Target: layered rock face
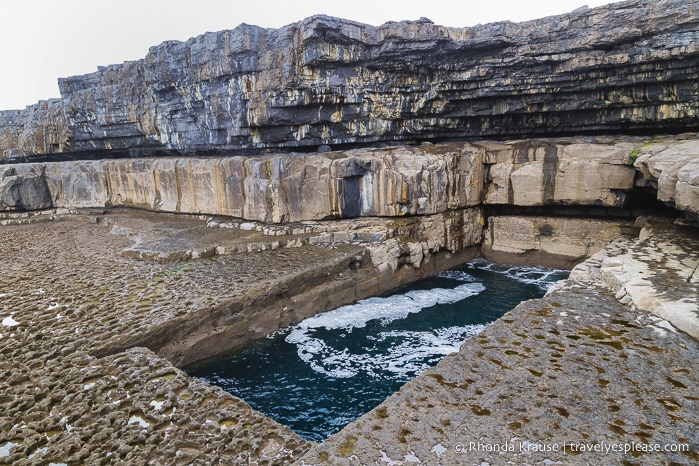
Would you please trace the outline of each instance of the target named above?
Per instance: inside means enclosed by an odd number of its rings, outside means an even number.
[[[699,141],[694,134],[650,140],[630,137],[570,138],[521,141],[459,143],[297,155],[283,155],[194,158],[156,158],[16,164],[6,166],[0,173],[0,210],[38,210],[47,208],[132,207],[165,212],[230,216],[250,220],[278,223],[313,220],[366,217],[395,217],[433,214],[482,205],[507,205],[525,208],[575,206],[619,208],[629,204],[628,194],[639,190],[648,191],[659,200],[692,216],[699,214]]]
[[[205,34],[184,42],[167,42],[152,48],[144,59],[103,68],[92,74],[59,80],[62,99],[38,103],[22,111],[0,111],[0,156],[5,161],[57,153],[94,158],[96,153],[126,155],[291,148],[464,137],[525,136],[567,133],[670,132],[696,128],[699,94],[696,79],[699,68],[699,13],[695,2],[634,0],[518,24],[505,22],[467,28],[446,28],[424,20],[371,26],[319,15],[276,30],[244,25],[232,30]]]
[[[438,146],[429,150],[400,149],[384,151],[351,151],[325,155],[210,158],[204,159],[134,159],[53,163],[20,165],[33,174],[42,173],[49,185],[56,207],[89,207],[126,206],[158,211],[232,216],[250,220],[277,222],[370,216],[398,216],[436,213],[480,204],[484,169],[478,148],[457,145]]]
[[[481,226],[486,227],[481,248],[488,258],[501,261],[546,263],[558,267],[572,267],[623,233],[634,233],[632,213],[639,191],[681,211],[692,222],[699,214],[699,141],[693,134],[650,140],[626,137],[572,138],[501,142],[458,143],[312,154],[194,158],[157,158],[13,164],[0,171],[0,211],[121,207],[133,207],[150,211],[234,217],[233,228],[258,228],[280,244],[279,236],[313,232],[319,233],[318,242],[359,240],[371,244],[373,264],[396,271],[404,264],[419,268],[437,251],[456,252],[481,242]],[[372,217],[412,222],[413,226],[375,226]],[[360,219],[350,227],[343,223],[313,224],[322,220]],[[231,248],[221,243],[196,254],[204,255]]]

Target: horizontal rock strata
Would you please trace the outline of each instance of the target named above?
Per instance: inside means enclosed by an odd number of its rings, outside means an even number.
[[[632,235],[637,234],[632,221],[557,217],[521,216],[493,216],[488,219],[488,225],[483,238],[482,248],[484,256],[495,262],[526,264],[545,264],[561,268],[570,268],[596,253],[614,240],[625,234]]]
[[[370,26],[320,15],[276,30],[247,26],[152,47],[145,59],[101,68],[95,73],[60,80],[61,98],[0,113],[0,402],[0,461],[16,464],[148,463],[265,464],[480,464],[500,459],[518,464],[591,463],[686,463],[699,461],[696,415],[699,384],[692,370],[697,353],[697,264],[697,232],[668,221],[683,214],[682,223],[699,222],[699,144],[698,131],[699,17],[696,2],[631,0],[520,24],[506,22],[468,28],[445,28],[424,20]],[[543,299],[525,302],[372,411],[321,445],[314,445],[251,409],[242,401],[174,368],[228,351],[319,312],[390,289],[472,258],[482,252],[495,259],[570,265],[593,255]],[[570,446],[581,445],[688,445],[686,451],[581,453]],[[637,213],[664,205],[669,218],[647,222],[638,239],[623,238],[597,252],[621,233],[638,233]],[[471,444],[517,444],[501,454],[470,448]]]
[[[274,30],[244,24],[232,30],[204,34],[184,42],[167,42],[151,48],[145,59],[100,68],[95,73],[58,80],[62,98],[41,102],[25,109],[0,112],[0,160],[15,160],[57,154],[95,158],[96,151],[108,155],[137,155],[209,152],[215,150],[257,150],[425,140],[461,137],[529,136],[567,133],[674,132],[697,128],[699,32],[699,12],[695,3],[682,0],[632,0],[521,23],[504,22],[465,28],[448,28],[423,20],[371,26],[321,15]]]
[[[255,157],[161,158],[36,163],[7,165],[0,168],[0,210],[21,211],[51,208],[134,207],[154,211],[229,216],[270,223],[374,216],[389,217],[433,214],[481,205],[531,207],[579,206],[619,208],[633,204],[635,193],[645,192],[670,206],[685,211],[691,220],[699,216],[699,139],[693,134],[651,139],[622,137],[570,138],[521,141],[460,143],[296,155],[272,155]]]
[[[5,214],[0,255],[0,373],[5,381],[0,388],[0,461],[14,464],[95,463],[111,457],[114,462],[132,463],[287,464],[305,452],[311,445],[226,392],[190,378],[174,367],[235,349],[313,314],[376,294],[475,257],[481,234],[480,208],[415,218],[271,225],[220,218],[206,220],[182,216],[156,216],[144,212],[87,211],[79,215],[58,211],[30,217]],[[208,260],[195,260],[209,251],[213,254]]]

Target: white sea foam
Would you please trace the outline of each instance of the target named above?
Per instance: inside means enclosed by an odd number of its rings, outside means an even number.
[[[478,282],[477,278],[464,271],[458,270],[447,270],[439,273],[435,275],[435,277],[448,279],[455,280],[463,282]]]
[[[354,328],[363,328],[370,320],[380,320],[384,324],[407,317],[409,314],[419,312],[423,309],[438,304],[448,304],[457,302],[482,292],[485,288],[481,283],[467,283],[452,289],[437,288],[426,290],[415,290],[403,294],[386,297],[377,297],[361,300],[354,304],[341,307],[304,320],[286,337],[286,342],[295,343],[310,329],[318,328],[333,329],[345,329],[350,331]]]
[[[409,315],[438,304],[451,304],[482,292],[486,288],[480,283],[466,283],[451,289],[437,288],[426,290],[416,290],[397,295],[362,300],[352,305],[344,306],[305,320],[291,330],[286,339],[287,343],[296,344],[299,357],[317,372],[338,378],[349,378],[363,371],[373,377],[383,377],[388,372],[395,376],[402,377],[421,372],[429,366],[425,360],[434,357],[440,358],[457,350],[460,343],[465,337],[480,331],[485,326],[481,325],[447,328],[434,331],[407,331],[381,332],[378,337],[369,337],[362,353],[352,353],[347,348],[339,349],[330,346],[323,340],[314,336],[315,330],[321,328],[329,330],[340,329],[351,332],[353,328],[363,328],[372,320],[380,320],[384,325],[392,321],[405,318]],[[378,351],[374,349],[378,341],[389,348]]]
[[[387,297],[370,298],[307,319],[291,329],[286,338],[287,343],[296,345],[299,358],[308,364],[314,371],[336,378],[350,378],[362,372],[376,378],[410,378],[423,371],[443,357],[458,350],[463,339],[479,333],[488,325],[483,324],[448,327],[430,331],[404,330],[385,331],[368,337],[362,342],[354,342],[352,350],[323,339],[317,330],[339,330],[351,333],[353,329],[366,327],[369,322],[378,320],[384,325],[439,304],[452,304],[478,294],[486,289],[476,278],[464,270],[449,270],[436,274],[436,278],[452,280],[462,283],[454,288],[436,288],[424,290],[415,290]],[[562,271],[540,267],[523,266],[513,267],[477,260],[471,263],[472,267],[505,275],[522,283],[533,284],[545,292],[559,277],[563,278]]]
[[[536,285],[541,290],[545,292],[560,280],[564,278],[565,271],[543,267],[535,266],[509,266],[490,262],[480,259],[476,259],[469,264],[480,269],[506,275],[513,279],[523,283]]]

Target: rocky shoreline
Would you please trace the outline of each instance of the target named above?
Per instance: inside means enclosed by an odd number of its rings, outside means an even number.
[[[277,168],[246,171],[236,184],[249,206],[243,219],[220,214],[221,199],[211,197],[217,171],[205,176],[154,176],[156,162],[132,160],[91,163],[90,171],[66,162],[9,166],[0,185],[3,194],[0,311],[0,364],[3,374],[0,462],[28,464],[92,462],[141,463],[163,458],[165,463],[292,464],[369,464],[384,459],[409,464],[412,457],[460,465],[465,455],[455,450],[463,424],[445,424],[453,415],[482,430],[469,430],[468,438],[525,438],[529,443],[575,441],[556,432],[563,426],[595,442],[680,442],[691,451],[652,459],[663,465],[696,456],[697,442],[684,422],[696,413],[696,390],[692,363],[695,341],[672,329],[672,324],[692,335],[696,333],[697,228],[672,225],[694,221],[696,213],[695,138],[689,135],[640,144],[637,139],[578,140],[464,144],[305,156],[306,166],[329,166],[331,177],[296,176],[290,156],[229,160],[225,163]],[[578,266],[565,287],[541,301],[525,303],[404,390],[422,392],[446,390],[403,406],[399,394],[321,445],[313,445],[224,392],[191,379],[176,368],[224,353],[318,312],[376,294],[482,255],[500,260],[566,266],[591,258]],[[606,388],[612,399],[644,379],[656,381],[633,404],[615,404],[612,411],[638,417],[637,425],[628,429],[609,416],[588,429],[592,414],[604,416],[602,401],[582,403],[570,393]],[[649,206],[627,206],[628,200],[646,191],[666,205],[685,206],[684,213],[665,207],[665,218],[644,223],[636,217]],[[329,204],[357,210],[358,218],[318,218]],[[580,379],[582,363],[615,376]],[[539,417],[526,424],[518,410],[536,403]],[[537,391],[543,381],[562,402],[554,405]],[[565,452],[558,456],[531,456],[541,461],[579,462]],[[139,204],[149,192],[177,203]],[[558,344],[567,348],[582,341],[596,351],[579,348],[553,354]],[[623,376],[614,363],[639,359]],[[569,415],[551,423],[549,410],[557,408]],[[661,378],[648,372],[650,366],[668,368]],[[176,213],[157,212],[156,205],[179,207]],[[460,380],[448,378],[470,371],[481,375]],[[600,173],[576,189],[571,182]],[[297,185],[306,190],[303,197],[293,198]],[[509,402],[493,404],[506,390]],[[496,347],[482,342],[497,334]],[[460,400],[441,408],[437,400]],[[202,168],[219,160],[197,160]],[[637,461],[629,455],[615,459]]]
[[[145,59],[99,69],[96,73],[59,80],[62,98],[0,113],[0,427],[0,464],[296,464],[300,465],[429,464],[685,464],[699,461],[697,357],[699,352],[699,143],[697,70],[699,15],[696,2],[631,0],[534,21],[449,29],[424,20],[369,26],[320,15],[273,31],[249,25],[153,47]],[[227,393],[188,376],[178,368],[228,352],[302,319],[460,264],[478,256],[505,262],[574,267],[570,277],[542,299],[524,302],[376,408],[321,444],[310,443]]]
[[[573,269],[570,278],[560,283],[543,298],[522,303],[476,336],[465,341],[460,350],[407,384],[392,397],[309,452],[297,463],[301,465],[428,464],[452,465],[473,464],[685,464],[699,460],[699,439],[695,427],[699,398],[695,361],[699,351],[699,342],[675,327],[650,311],[640,293],[628,296],[632,282],[618,278],[624,275],[636,280],[637,268],[629,257],[655,269],[654,277],[681,274],[683,279],[672,281],[685,289],[667,288],[668,282],[652,282],[642,296],[663,295],[666,308],[683,317],[691,313],[693,325],[699,323],[699,277],[697,273],[699,237],[695,229],[688,230],[661,222],[644,228],[642,239],[621,239]],[[663,241],[676,247],[655,249],[649,256],[647,248]],[[616,273],[616,280],[604,280]]]
[[[640,240],[618,240],[575,268],[570,278],[542,299],[526,302],[462,345],[462,349],[404,387],[398,394],[319,446],[313,445],[258,413],[233,396],[187,376],[171,364],[196,360],[177,350],[186,347],[200,357],[210,355],[207,338],[177,341],[177,332],[163,331],[162,322],[191,335],[216,333],[217,326],[197,318],[199,314],[217,322],[216,309],[226,309],[226,315],[243,317],[245,332],[224,333],[227,340],[245,341],[303,318],[287,306],[317,306],[313,291],[263,299],[262,293],[289,288],[289,276],[308,281],[307,270],[319,277],[320,296],[352,301],[357,298],[357,282],[373,283],[367,294],[381,289],[379,268],[361,264],[369,255],[362,246],[336,242],[238,252],[240,245],[264,244],[264,235],[255,230],[226,229],[201,219],[128,211],[90,212],[53,221],[7,226],[0,277],[7,286],[0,297],[3,313],[1,364],[6,383],[0,395],[3,407],[0,463],[17,464],[92,462],[147,462],[154,458],[169,464],[197,461],[225,464],[292,464],[368,464],[385,459],[409,464],[412,457],[425,463],[459,464],[507,458],[523,465],[549,460],[575,464],[608,461],[650,464],[671,464],[697,458],[698,442],[692,421],[699,395],[692,362],[699,350],[695,340],[674,329],[667,320],[691,333],[699,321],[695,299],[699,285],[699,238],[695,229],[668,225],[665,220],[647,222]],[[158,261],[165,243],[174,252],[204,238],[203,230],[212,230],[220,243],[222,229],[235,253],[177,262]],[[688,445],[686,452],[577,453],[569,450],[538,452],[538,445],[589,444],[634,445]],[[141,248],[152,247],[158,254],[135,260],[133,230],[152,240],[160,231],[166,243],[142,241]],[[639,261],[655,268],[642,295],[634,287]],[[470,249],[445,261],[434,260],[432,273],[479,254]],[[494,456],[484,449],[510,442],[527,448]],[[679,309],[680,324],[672,316],[648,314],[657,309]],[[241,293],[250,301],[248,308],[230,312]],[[650,310],[646,304],[655,293],[665,300]],[[184,243],[167,243],[167,235],[177,235]],[[657,264],[663,264],[663,281],[657,281]],[[463,451],[473,440],[481,449]],[[332,273],[343,286],[333,284]]]

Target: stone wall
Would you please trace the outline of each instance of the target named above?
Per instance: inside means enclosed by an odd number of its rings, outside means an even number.
[[[494,216],[489,218],[488,225],[483,237],[482,250],[486,258],[495,262],[523,264],[538,264],[561,268],[570,268],[591,256],[622,235],[637,235],[633,220],[607,220],[583,218],[526,216]]]
[[[32,105],[23,110],[0,111],[0,160],[13,161],[56,154],[95,158],[107,156],[209,153],[218,150],[261,150],[403,141],[441,140],[458,137],[487,138],[563,134],[644,132],[653,134],[697,129],[699,90],[696,85],[699,50],[699,12],[695,3],[682,0],[632,0],[521,23],[504,22],[464,28],[448,28],[423,20],[372,26],[319,15],[275,30],[245,25],[226,31],[207,33],[184,42],[169,41],[151,48],[145,59],[102,68],[92,74],[59,79],[61,98]]]

